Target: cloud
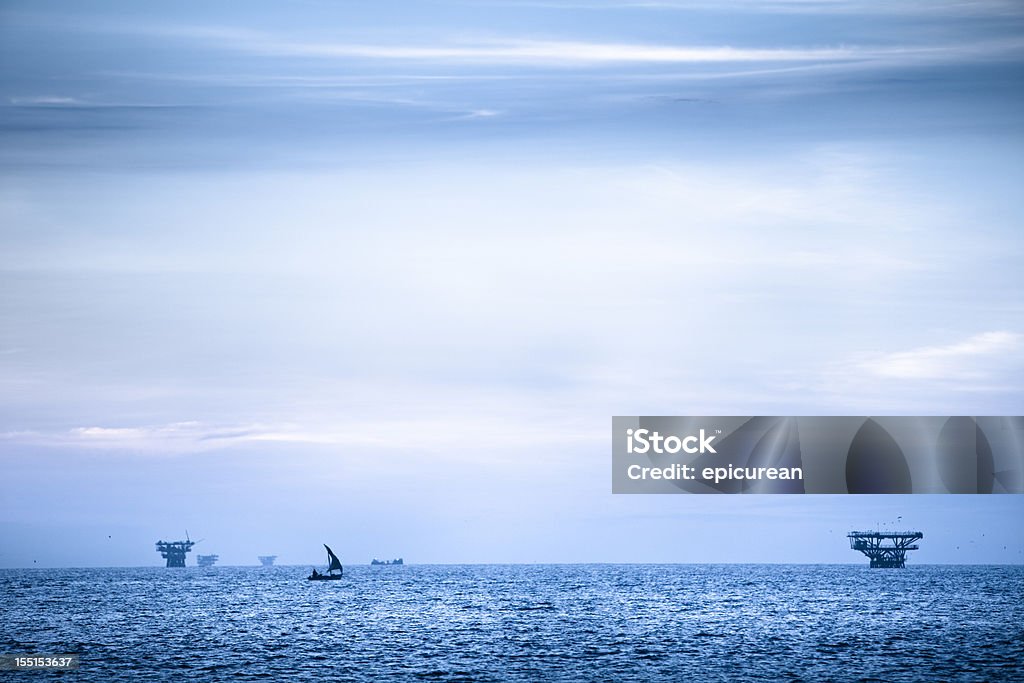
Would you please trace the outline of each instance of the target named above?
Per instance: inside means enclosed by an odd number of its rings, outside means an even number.
[[[9,99],[10,104],[17,106],[74,106],[84,104],[82,100],[73,97],[57,96],[16,96]]]
[[[793,14],[810,15],[915,15],[1020,16],[1024,10],[1021,5],[1013,0],[967,0],[947,2],[935,2],[931,0],[898,0],[882,3],[871,0],[588,0],[537,0],[533,2],[518,0],[496,0],[491,4],[540,7],[555,9],[579,9],[602,10],[635,9]]]
[[[1019,58],[1023,42],[1017,37],[953,43],[902,44],[875,46],[849,44],[781,47],[718,45],[690,45],[561,39],[538,39],[526,36],[503,36],[474,40],[461,37],[454,40],[440,36],[427,42],[378,42],[325,38],[323,34],[274,32],[227,25],[158,24],[104,20],[71,22],[50,16],[45,22],[50,29],[139,36],[195,42],[213,50],[245,53],[266,57],[289,57],[472,65],[519,65],[539,67],[577,67],[622,65],[747,64],[811,64],[857,62],[889,64],[927,64],[1013,58]],[[832,8],[844,7],[845,3],[817,3]],[[807,3],[779,3],[801,7]]]
[[[1021,40],[1010,40],[946,45],[869,47],[859,46],[765,48],[761,47],[707,46],[581,41],[575,40],[541,40],[514,38],[473,43],[464,42],[413,45],[315,41],[291,39],[267,33],[231,28],[202,27],[168,29],[165,35],[211,42],[213,47],[267,56],[483,64],[516,64],[553,67],[580,66],[755,63],[817,63],[866,61],[939,63],[943,62],[995,58],[1021,50]]]
[[[469,112],[464,118],[489,118],[501,115],[501,112],[496,110],[488,109],[479,109]]]
[[[959,342],[943,346],[931,346],[881,355],[860,363],[860,367],[875,376],[885,378],[919,380],[946,380],[979,379],[991,376],[1006,359],[1017,357],[1021,350],[1024,335],[1006,331],[993,331],[975,335]]]
[[[237,43],[237,48],[286,56],[338,57],[392,60],[545,63],[678,63],[848,60],[883,54],[890,51],[872,51],[868,53],[852,48],[757,49],[728,47],[701,47],[565,41],[513,41],[493,44],[408,46],[337,43],[296,42],[272,40]]]
[[[555,420],[531,419],[521,415],[504,418],[454,415],[450,417],[353,419],[328,425],[284,423],[271,425],[265,424],[218,425],[195,421],[125,427],[91,426],[51,432],[20,430],[0,433],[0,442],[16,443],[79,449],[175,454],[210,451],[259,444],[297,445],[423,451],[453,454],[457,451],[464,451],[467,444],[494,443],[503,447],[526,447],[539,444],[560,445],[585,442],[596,443],[604,437],[604,433],[580,429]]]

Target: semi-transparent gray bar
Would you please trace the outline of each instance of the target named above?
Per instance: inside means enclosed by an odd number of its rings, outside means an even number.
[[[1024,493],[1024,417],[911,416],[879,417],[858,416],[810,417],[733,416],[729,417],[619,416],[612,419],[612,487],[614,493],[850,493],[854,494],[959,493]]]
[[[35,670],[45,670],[56,671],[79,669],[79,655],[73,654],[13,653],[15,654],[0,654],[0,671]]]

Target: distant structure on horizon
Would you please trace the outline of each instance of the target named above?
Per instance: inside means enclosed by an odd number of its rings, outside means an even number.
[[[197,555],[197,565],[201,567],[208,567],[212,566],[219,560],[219,556],[215,554],[208,555]]]
[[[403,558],[399,558],[392,560],[381,561],[375,558],[369,563],[374,566],[383,565],[383,566],[392,565],[403,565],[404,563]]]
[[[258,559],[262,566],[267,567],[273,566],[275,561],[277,557],[276,555],[268,555],[266,556],[258,556]]]
[[[185,562],[186,554],[190,552],[195,543],[187,539],[183,541],[175,541],[169,542],[161,540],[156,543],[156,548],[166,560],[166,567],[186,567]]]
[[[918,531],[889,532],[870,531],[866,532],[854,531],[847,534],[850,541],[851,549],[859,551],[869,558],[871,568],[905,568],[905,559],[907,551],[920,549],[916,541],[923,539],[923,533]]]

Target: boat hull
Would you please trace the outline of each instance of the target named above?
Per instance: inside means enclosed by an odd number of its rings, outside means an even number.
[[[343,578],[342,575],[321,575],[316,577],[312,576],[307,577],[307,581],[324,581],[339,580]]]

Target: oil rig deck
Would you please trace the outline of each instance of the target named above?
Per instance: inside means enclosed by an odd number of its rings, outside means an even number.
[[[905,568],[906,551],[919,549],[915,542],[923,538],[923,533],[918,531],[889,532],[869,531],[853,531],[848,534],[851,548],[861,552],[870,559],[870,568]]]
[[[166,567],[185,567],[185,559],[186,555],[196,543],[189,540],[168,542],[160,540],[156,544],[156,548],[166,560]]]
[[[273,566],[275,561],[277,557],[276,555],[269,555],[265,556],[258,556],[258,560],[259,560],[262,566],[266,567]]]
[[[215,554],[209,555],[197,555],[197,566],[204,567],[211,567],[219,560],[219,556]]]

